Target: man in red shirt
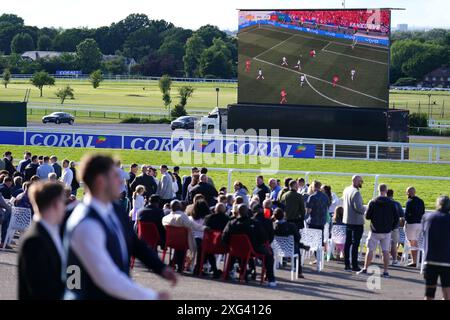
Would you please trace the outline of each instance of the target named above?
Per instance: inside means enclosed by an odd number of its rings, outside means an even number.
[[[316,54],[316,51],[315,50],[311,50],[310,53],[310,57],[315,58]]]
[[[250,58],[249,60],[248,58],[245,63],[246,66],[245,69],[246,72],[250,72],[251,62]]]

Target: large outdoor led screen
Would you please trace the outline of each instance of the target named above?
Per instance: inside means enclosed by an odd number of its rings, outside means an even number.
[[[388,108],[389,84],[390,9],[360,9],[356,10],[271,10],[261,11],[239,10],[239,40],[238,103],[334,106],[376,108]]]

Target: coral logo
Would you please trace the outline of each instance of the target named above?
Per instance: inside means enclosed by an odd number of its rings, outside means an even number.
[[[296,150],[295,148],[295,153],[298,154],[306,150],[306,147],[303,145],[297,145]]]
[[[104,136],[97,136],[95,143],[96,144],[102,144],[106,142],[107,140],[108,139]]]

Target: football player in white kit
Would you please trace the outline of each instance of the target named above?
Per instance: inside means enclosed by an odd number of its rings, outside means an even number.
[[[264,76],[263,75],[262,70],[260,67],[258,70],[258,75],[256,79],[258,80],[262,79],[260,80],[264,80]]]
[[[301,70],[301,62],[299,58],[298,61],[296,65],[293,67],[296,68],[299,70]]]
[[[353,82],[356,74],[356,71],[357,70],[353,69],[351,71],[351,79]]]
[[[305,79],[305,75],[303,74],[301,75],[300,76],[300,86],[303,87],[304,85]]]
[[[288,66],[287,60],[285,56],[284,58],[283,56],[281,66]]]
[[[353,51],[357,43],[357,39],[355,34],[353,37],[353,42],[351,46],[351,47]]]

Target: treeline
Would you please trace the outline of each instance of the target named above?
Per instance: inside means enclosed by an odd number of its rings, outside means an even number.
[[[69,29],[39,28],[25,25],[22,18],[12,14],[2,14],[0,18],[0,74],[6,68],[12,73],[32,73],[43,70],[53,74],[57,70],[82,70],[85,74],[100,68],[106,74],[123,74],[128,73],[149,76],[157,76],[162,75],[215,78],[236,78],[237,40],[214,26],[206,25],[195,31],[178,27],[164,20],[151,20],[146,14],[132,14],[117,23],[97,28],[73,28]],[[60,57],[39,58],[35,61],[21,59],[20,54],[33,50],[65,52]],[[131,57],[138,63],[127,70]],[[114,59],[103,59],[102,55],[115,55]]]
[[[391,59],[390,73],[391,77],[391,83],[399,85],[413,85],[422,80],[425,75],[439,67],[444,66],[450,66],[450,30],[440,29],[434,29],[429,31],[421,31],[395,32],[392,34]]]

